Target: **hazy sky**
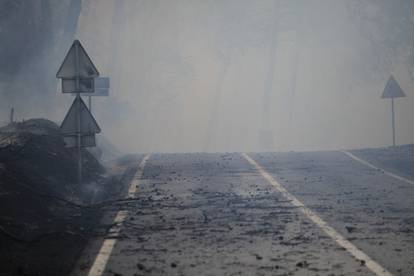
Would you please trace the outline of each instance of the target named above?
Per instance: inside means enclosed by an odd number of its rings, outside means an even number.
[[[300,1],[194,0],[84,0],[76,35],[91,56],[102,76],[109,76],[111,80],[110,98],[93,98],[93,110],[105,136],[123,150],[138,152],[238,151],[335,149],[384,146],[392,142],[390,120],[390,101],[381,99],[382,91],[390,74],[394,75],[408,97],[396,100],[397,144],[414,143],[414,104],[412,68],[407,60],[413,45],[396,45],[392,53],[381,43],[389,22],[383,19],[383,1],[304,0]],[[61,121],[73,97],[56,93],[62,107],[53,111],[55,121]]]

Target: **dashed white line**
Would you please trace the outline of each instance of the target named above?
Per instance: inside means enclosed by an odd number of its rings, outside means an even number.
[[[117,239],[109,238],[105,239],[95,259],[93,264],[88,273],[88,276],[101,276],[104,272],[108,261]],[[128,191],[127,198],[133,198],[136,192],[139,185],[140,180],[142,177],[145,166],[150,156],[151,155],[146,155],[140,163],[138,169],[133,178],[130,184]],[[123,222],[129,213],[127,211],[121,210],[117,214],[114,220],[114,226],[110,230],[111,236],[116,236],[120,233],[122,226]]]
[[[357,161],[375,170],[380,171],[386,175],[407,183],[410,184],[414,185],[414,181],[401,176],[397,175],[393,173],[377,167],[369,162],[360,158],[348,151],[341,151],[345,154],[356,161]]]
[[[299,200],[291,194],[268,173],[254,160],[246,153],[242,153],[243,157],[254,167],[255,167],[259,172],[270,184],[296,207],[323,231],[333,240],[340,246],[348,252],[355,258],[358,260],[365,261],[365,266],[369,269],[374,273],[379,276],[393,276],[390,272],[383,267],[372,259],[366,254],[349,241],[333,228],[327,224],[324,220],[315,213],[308,208]]]

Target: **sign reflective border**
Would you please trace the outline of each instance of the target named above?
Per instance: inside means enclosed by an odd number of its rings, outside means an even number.
[[[100,133],[100,129],[97,123],[80,96],[77,96],[73,102],[60,127],[60,132],[66,136],[70,136],[78,134],[78,132],[84,135],[88,135],[96,133]]]
[[[90,58],[81,44],[78,40],[75,40],[72,45],[65,58],[56,75],[57,78],[67,79],[82,78],[80,79],[94,78],[98,77],[99,73],[95,66],[92,62]]]
[[[382,98],[393,98],[404,97],[406,96],[404,92],[401,88],[400,86],[393,76],[391,75],[384,89],[382,96]]]

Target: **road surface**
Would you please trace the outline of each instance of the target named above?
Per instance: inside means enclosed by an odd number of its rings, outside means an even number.
[[[414,159],[412,154],[373,154],[368,151],[336,152],[228,154],[155,154],[148,156],[138,164],[135,176],[124,194],[126,198],[107,208],[107,214],[101,222],[110,226],[107,235],[90,242],[73,273],[75,275],[414,275],[414,192],[412,164]]]

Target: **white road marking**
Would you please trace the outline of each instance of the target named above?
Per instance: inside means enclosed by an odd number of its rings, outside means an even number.
[[[141,178],[146,164],[148,159],[150,158],[150,156],[149,154],[145,156],[139,165],[138,169],[133,179],[130,184],[127,197],[135,197],[136,192],[139,185],[139,182]]]
[[[108,261],[116,242],[116,239],[109,237],[107,237],[104,241],[98,253],[90,270],[89,271],[88,276],[101,276],[104,272]],[[133,198],[136,192],[139,185],[140,180],[142,177],[145,166],[150,156],[151,155],[146,155],[143,159],[139,165],[138,169],[131,182],[128,191],[127,198]],[[128,211],[121,210],[117,214],[114,220],[114,226],[109,230],[110,236],[115,236],[119,235],[123,222],[128,215]]]
[[[315,213],[308,208],[299,200],[291,194],[268,173],[254,160],[246,153],[242,153],[243,157],[253,166],[257,169],[264,178],[279,192],[304,214],[306,216],[329,236],[333,240],[340,246],[350,253],[354,258],[361,261],[365,261],[365,266],[371,270],[374,274],[381,276],[392,276],[392,274],[379,264],[372,259],[362,251],[349,241],[333,228],[327,224],[324,220]]]
[[[393,173],[380,168],[360,158],[348,151],[343,151],[341,152],[345,154],[348,156],[356,161],[357,161],[373,169],[381,172],[389,176],[404,182],[414,185],[414,181],[404,177],[397,175]]]

